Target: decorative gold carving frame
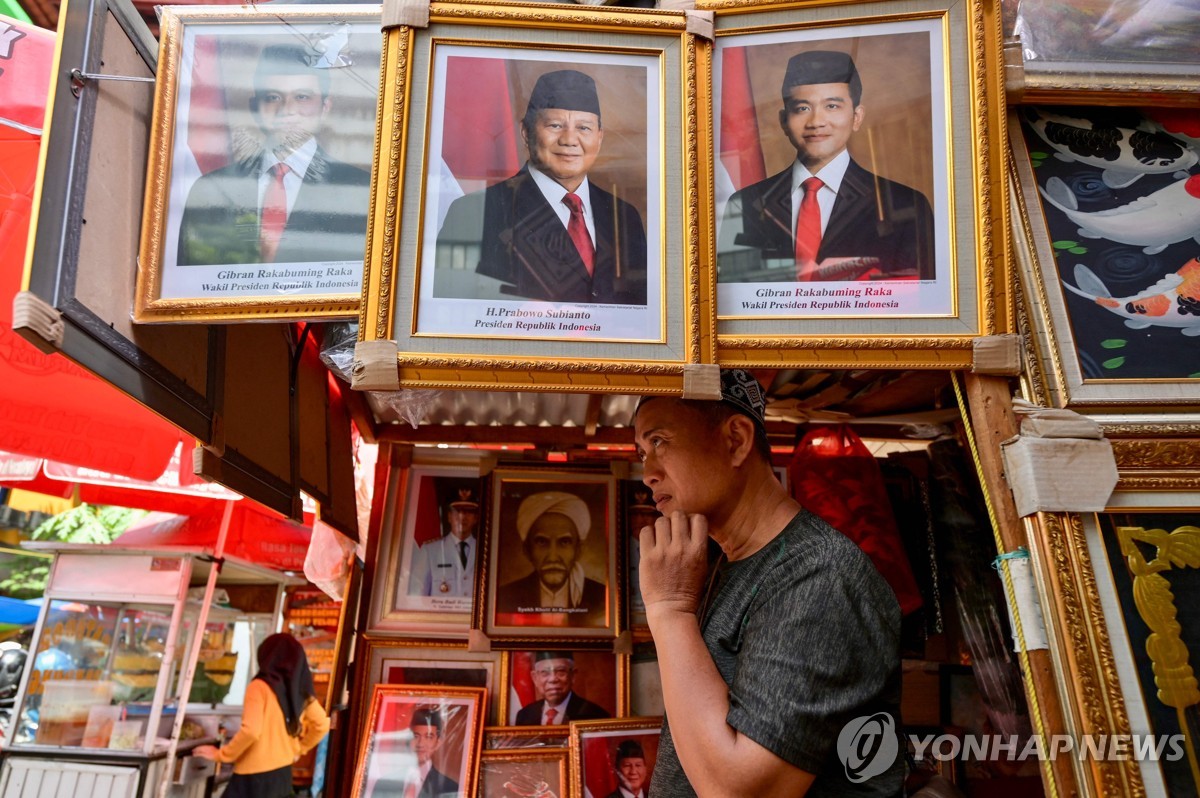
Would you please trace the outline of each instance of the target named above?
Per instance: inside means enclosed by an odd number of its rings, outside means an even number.
[[[1173,718],[1191,700],[1170,685],[1187,685],[1170,681],[1191,667],[1192,654],[1178,637],[1180,625],[1173,619],[1184,598],[1173,598],[1168,583],[1171,571],[1192,567],[1195,532],[1184,519],[1195,517],[1200,501],[1200,480],[1187,475],[1134,489],[1124,487],[1130,479],[1123,463],[1121,484],[1101,514],[1041,514],[1026,521],[1033,560],[1040,576],[1050,649],[1061,687],[1069,732],[1078,739],[1085,735],[1169,735],[1175,732],[1162,726],[1163,713]],[[1197,780],[1196,762],[1190,753],[1195,741],[1176,750],[1168,737],[1161,762],[1146,757],[1102,760],[1092,757],[1079,762],[1081,795],[1167,795],[1166,780],[1186,773]],[[1150,637],[1134,631],[1142,624]],[[1165,768],[1175,768],[1175,776],[1168,777]]]
[[[642,746],[645,757],[647,786],[652,775],[657,755],[662,719],[641,717],[615,720],[575,721],[570,724],[570,738],[571,780],[578,794],[606,795],[610,792],[590,789],[597,776],[604,778],[612,774],[592,774],[587,771],[589,747],[594,745],[606,748],[609,753],[609,761],[615,762],[616,748],[621,741],[632,739],[638,741]]]
[[[388,487],[389,495],[372,566],[373,572],[368,629],[374,634],[466,638],[469,630],[476,581],[484,545],[487,511],[483,493],[494,459],[481,451],[438,452],[418,453],[397,471]],[[438,483],[478,485],[474,501],[479,503],[478,522],[473,536],[475,541],[475,577],[470,579],[467,595],[461,598],[443,598],[441,591],[431,591],[428,598],[413,588],[413,570],[422,553],[416,543],[418,520],[438,520],[447,535],[445,496],[435,499]],[[438,564],[454,564],[453,558],[443,556]],[[441,506],[433,508],[426,506],[432,498]]]
[[[795,43],[795,52],[815,48],[862,52],[913,26],[922,28],[929,42],[930,78],[924,96],[931,108],[932,141],[947,141],[945,152],[929,152],[936,250],[936,278],[905,282],[893,279],[878,283],[920,298],[922,292],[940,292],[937,311],[911,311],[901,302],[899,311],[823,303],[820,319],[800,308],[794,318],[742,317],[720,306],[717,327],[719,364],[761,368],[796,367],[846,367],[950,369],[970,367],[973,338],[1008,331],[1007,221],[1003,76],[998,3],[986,0],[952,3],[930,0],[896,2],[768,2],[741,0],[700,0],[697,7],[716,12],[716,46],[700,51],[700,74],[714,74],[714,91],[701,97],[700,117],[707,121],[705,153],[712,151],[720,64],[715,63],[724,46]],[[717,225],[719,155],[702,159],[704,230],[712,232]],[[886,70],[868,74],[862,66],[864,121],[871,115],[867,85],[889,80]],[[778,129],[759,119],[763,147],[788,147]],[[875,280],[825,283],[854,295]],[[705,262],[716,262],[716,233],[704,240]],[[798,290],[822,283],[783,282],[775,285]],[[782,63],[774,82],[754,82],[755,93],[782,78]],[[891,169],[904,168],[899,157],[891,159]],[[868,157],[856,153],[853,139],[850,148],[855,161]],[[876,131],[871,147],[887,139]],[[772,151],[768,151],[768,175],[781,166],[771,167]],[[867,302],[863,297],[847,295],[850,302]],[[720,302],[724,283],[713,288]]]
[[[680,393],[685,365],[712,362],[709,288],[701,277],[697,186],[696,45],[682,12],[503,4],[432,3],[429,28],[394,27],[386,31],[375,179],[360,324],[360,341],[395,341],[400,386],[605,392]],[[606,304],[527,300],[516,302],[475,298],[457,299],[453,314],[421,310],[441,307],[453,294],[435,295],[431,282],[445,263],[429,269],[431,238],[442,222],[426,210],[444,201],[441,188],[430,189],[441,165],[431,162],[430,141],[437,143],[446,109],[435,105],[448,80],[440,65],[453,53],[502,59],[512,70],[540,59],[548,62],[543,71],[567,61],[572,68],[596,71],[607,61],[631,60],[646,65],[647,117],[662,122],[644,133],[648,249],[646,301],[639,307],[662,324],[643,335],[608,335],[607,323],[625,310]],[[508,320],[507,311],[537,312],[547,310],[586,314],[601,329],[570,337],[558,330],[479,326],[470,321]],[[514,107],[525,108],[529,85],[514,88]],[[615,87],[600,85],[601,102]],[[618,112],[618,100],[602,113]],[[662,165],[656,174],[648,173],[653,163]],[[604,168],[602,151],[595,169]]]
[[[597,470],[503,467],[491,472],[488,527],[481,553],[472,624],[472,636],[481,633],[492,647],[510,649],[559,648],[613,650],[616,638],[624,631],[625,598],[619,589],[616,511],[616,481],[611,473]],[[547,517],[561,521],[569,517],[578,541],[572,565],[547,557],[545,571],[569,569],[559,596],[571,595],[572,605],[541,605],[546,595],[534,563],[540,543],[547,542],[552,553],[562,531],[547,529],[539,542],[537,522]],[[569,506],[553,498],[567,493],[585,506]],[[586,511],[587,532],[579,529]]]
[[[408,732],[409,720],[418,709],[433,709],[441,716],[441,725],[438,733],[441,741],[434,755],[433,766],[460,786],[458,794],[466,798],[477,797],[479,755],[482,749],[483,715],[487,692],[484,688],[422,687],[402,685],[377,685],[373,692],[367,725],[358,741],[352,798],[363,798],[374,794],[377,784],[385,780],[390,794],[400,794],[409,777],[420,777],[415,753],[411,752],[412,733]]]
[[[377,103],[379,6],[277,6],[268,10],[250,5],[237,8],[169,8],[163,12],[134,310],[137,322],[193,322],[353,318],[358,310],[369,195],[371,144]],[[314,151],[307,143],[288,151],[275,144],[302,128],[299,123],[286,132],[273,127],[254,81],[272,67],[260,65],[260,57],[271,47],[291,47],[324,82],[321,109],[315,119]],[[273,254],[263,248],[259,220],[265,200],[262,172],[274,158],[266,153],[277,153],[299,178],[289,191],[287,219]],[[312,158],[299,165],[292,160],[300,151]],[[359,242],[356,223],[361,218],[364,231]]]

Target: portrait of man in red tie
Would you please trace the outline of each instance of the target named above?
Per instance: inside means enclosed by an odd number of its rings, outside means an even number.
[[[601,154],[605,132],[596,81],[576,68],[545,71],[535,82],[518,129],[528,158],[517,173],[480,191],[453,200],[437,233],[434,297],[525,299],[572,303],[646,305],[647,240],[641,215],[633,205],[601,187],[589,175]],[[466,271],[447,268],[458,252],[469,253]]]
[[[726,204],[718,227],[717,264],[719,282],[794,282],[890,279],[936,280],[934,217],[928,198],[918,189],[870,172],[850,155],[850,141],[862,131],[869,108],[863,101],[863,82],[852,55],[835,50],[811,50],[791,56],[783,72],[778,126],[796,156],[782,171],[736,190]],[[879,145],[877,139],[861,142],[872,154]]]
[[[196,266],[333,262],[361,265],[364,255],[370,176],[368,171],[335,158],[317,141],[335,105],[330,89],[331,59],[299,43],[270,45],[262,49],[253,72],[253,91],[248,106],[257,130],[238,129],[232,132],[229,163],[200,176],[190,188],[180,221],[177,265]]]

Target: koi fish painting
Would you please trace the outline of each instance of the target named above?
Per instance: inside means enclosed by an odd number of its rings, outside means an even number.
[[[1038,237],[1038,276],[1049,304],[1047,315],[1060,356],[1049,360],[1063,363],[1063,372],[1054,376],[1074,397],[1143,399],[1150,383],[1166,397],[1200,402],[1200,144],[1195,135],[1200,111],[1183,119],[1145,109],[1068,108],[1024,108],[1020,115],[1022,164],[1019,168],[1021,188],[1032,223],[1044,222]]]

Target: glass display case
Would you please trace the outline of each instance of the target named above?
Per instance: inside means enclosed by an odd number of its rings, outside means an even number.
[[[279,629],[283,587],[301,580],[233,558],[215,558],[203,552],[58,545],[49,548],[57,553],[0,760],[0,796],[151,796],[167,784],[167,795],[197,797],[210,791],[212,764],[186,755],[201,743],[217,743],[224,729],[237,723],[245,687],[257,667],[253,655],[262,639]]]

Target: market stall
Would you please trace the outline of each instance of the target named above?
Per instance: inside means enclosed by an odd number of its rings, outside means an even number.
[[[215,774],[207,762],[187,756],[194,747],[232,733],[240,713],[240,697],[255,669],[253,652],[261,640],[279,628],[285,586],[300,581],[273,570],[203,549],[31,544],[56,556],[31,647],[30,667],[24,672],[0,762],[0,796],[199,796],[208,794]]]

